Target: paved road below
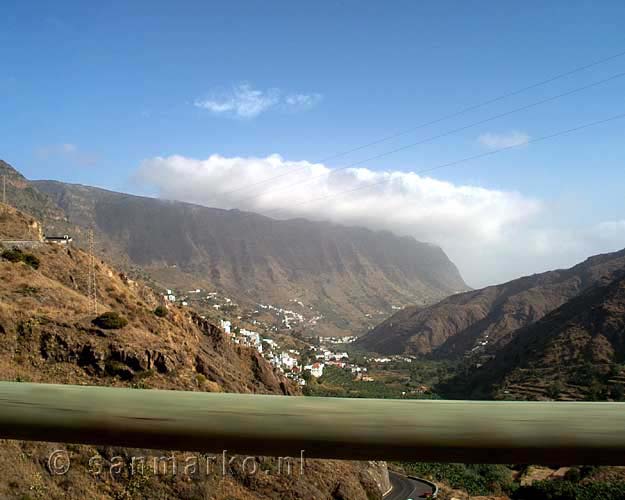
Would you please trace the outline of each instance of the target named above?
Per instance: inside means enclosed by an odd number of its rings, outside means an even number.
[[[402,475],[389,471],[390,480],[393,488],[389,494],[383,498],[386,500],[407,500],[409,499],[416,500],[420,498],[426,498],[426,494],[432,494],[432,490],[430,486],[419,482]]]

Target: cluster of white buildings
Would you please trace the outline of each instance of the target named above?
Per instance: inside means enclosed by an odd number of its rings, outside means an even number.
[[[255,348],[259,353],[263,354],[263,342],[270,345],[277,345],[274,341],[270,339],[262,338],[258,332],[253,331],[241,328],[236,331],[233,329],[231,321],[222,319],[220,322],[220,326],[225,333],[230,336],[234,343],[249,346]]]
[[[411,363],[416,358],[411,356],[395,355],[390,356],[382,357],[369,358],[365,358],[374,362],[383,364],[393,362],[404,362]]]
[[[367,372],[367,368],[351,363],[347,352],[334,352],[323,347],[313,347],[313,350],[318,351],[315,355],[316,361],[309,365],[304,366],[304,371],[309,371],[312,376],[317,378],[322,376],[325,367],[330,366],[334,366],[339,368],[348,370],[353,374],[358,376]]]
[[[180,296],[177,296],[173,290],[167,289],[163,296],[166,301],[173,303],[177,303],[183,306],[188,306],[190,301],[203,303],[205,305],[211,305],[214,309],[219,310],[226,306],[237,306],[229,297],[219,297],[217,292],[207,292],[205,295],[203,289],[195,289],[184,292],[180,292]]]
[[[264,330],[268,331],[277,332],[281,328],[290,330],[297,326],[304,325],[314,326],[324,317],[321,315],[307,318],[304,314],[290,309],[272,305],[258,303],[256,309],[250,314],[246,314],[246,318],[251,324],[262,326]],[[225,296],[221,296],[215,291],[209,292],[199,288],[187,291],[181,290],[176,291],[168,289],[162,294],[165,301],[178,304],[183,306],[187,306],[192,303],[207,307],[211,307],[216,310],[220,311],[226,308],[231,309],[238,306],[231,298]],[[265,325],[253,317],[262,311],[271,312],[276,318],[273,324]],[[302,301],[295,299],[291,299],[295,304],[305,310],[314,311],[312,307],[306,306]]]
[[[384,364],[393,361],[393,359],[389,357],[381,357],[377,358],[373,358],[373,362],[374,361],[378,363],[382,363]]]
[[[278,317],[282,326],[287,329],[291,329],[295,326],[305,324],[312,326],[316,325],[318,321],[322,319],[323,315],[318,315],[307,319],[302,313],[288,309],[271,305],[272,304],[262,304],[258,303],[258,308],[260,308],[253,312],[259,313],[261,309],[275,313]],[[307,307],[300,301],[296,299],[290,300],[299,306],[305,309],[313,310],[312,306]]]
[[[305,385],[299,360],[300,352],[292,349],[286,351],[278,352],[279,348],[278,343],[272,339],[261,336],[258,332],[243,328],[233,329],[231,321],[225,320],[221,320],[220,325],[226,334],[228,334],[234,343],[251,347],[255,349],[276,368],[290,378],[296,381],[301,385]]]
[[[231,330],[232,324],[231,326],[231,321],[224,320],[220,320],[220,325],[222,329],[226,334],[230,335],[232,334]]]
[[[303,368],[300,366],[299,351],[291,349],[287,351],[283,351],[278,354],[270,353],[267,354],[266,359],[287,377],[295,381],[300,385],[304,386],[306,383],[303,377]]]
[[[356,336],[343,336],[321,337],[320,335],[319,339],[320,343],[343,344],[347,344],[352,343],[356,341],[358,337]]]
[[[293,326],[297,324],[301,324],[305,322],[305,317],[300,313],[291,310],[278,307],[268,304],[258,304],[258,308],[265,310],[272,311],[281,318],[281,322],[283,326],[287,329],[292,329]]]
[[[333,366],[348,370],[357,377],[362,378],[367,369],[350,363],[349,356],[347,352],[336,352],[324,347],[310,346],[315,353],[313,362],[302,367],[300,352],[293,349],[281,351],[277,342],[272,339],[264,337],[256,331],[235,327],[230,320],[222,319],[219,326],[231,339],[233,343],[254,348],[278,370],[302,386],[306,384],[303,375],[308,371],[312,377],[318,378],[322,376],[326,367]],[[278,331],[275,326],[264,325],[252,317],[257,314],[262,310],[274,313],[281,321],[283,328],[290,329],[295,325],[304,324],[315,325],[323,316],[316,316],[307,320],[301,313],[269,304],[257,304],[257,308],[252,316],[246,314],[246,320],[252,325],[259,325],[265,331]],[[185,305],[190,301],[199,301],[216,309],[231,305],[235,305],[231,298],[218,296],[217,292],[205,292],[199,288],[182,293],[183,297],[177,297],[172,290],[168,289],[164,295],[165,300]],[[352,336],[339,336],[335,337],[319,337],[320,343],[339,344],[346,344],[354,342],[358,337]],[[304,309],[309,309],[300,301],[295,298],[291,301]],[[243,320],[240,315],[238,319]]]
[[[222,321],[222,325],[224,324],[227,326],[228,330],[222,326],[226,332],[230,335],[234,343],[251,347],[255,349],[262,354],[264,350],[263,343],[271,339],[265,339],[257,332],[242,328],[237,331],[233,330],[229,321]]]
[[[318,378],[322,376],[326,367],[333,366],[348,370],[357,377],[361,377],[367,370],[367,368],[350,364],[348,352],[335,352],[323,347],[319,348],[311,346],[315,353],[313,362],[302,367],[301,360],[301,352],[295,349],[280,350],[278,343],[271,339],[263,337],[257,332],[242,328],[238,329],[233,328],[231,322],[227,320],[221,320],[221,327],[232,339],[235,343],[252,347],[256,349],[278,370],[302,386],[306,384],[303,376],[307,371],[313,377]]]
[[[325,365],[324,363],[319,362],[315,362],[315,363],[308,365],[304,366],[304,370],[310,372],[311,376],[318,378],[322,376]]]
[[[328,363],[334,362],[337,363],[345,362],[349,361],[349,357],[348,353],[344,352],[336,353],[326,349],[322,349],[321,352],[317,353],[315,356],[317,360],[322,360]]]

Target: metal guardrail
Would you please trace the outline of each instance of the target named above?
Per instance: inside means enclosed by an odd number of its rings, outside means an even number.
[[[478,463],[589,464],[625,465],[625,403],[509,402],[385,400],[295,397],[167,391],[2,382],[0,386],[0,438],[148,448],[214,452],[227,450],[231,453],[271,456],[299,456],[302,449],[309,458],[401,460]]]

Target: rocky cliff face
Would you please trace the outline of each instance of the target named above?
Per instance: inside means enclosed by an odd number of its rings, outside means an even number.
[[[9,205],[2,205],[0,202],[0,240],[20,240],[43,241],[43,229],[41,223],[33,217],[28,216],[20,212]]]
[[[451,296],[429,307],[408,307],[394,315],[359,340],[358,345],[369,350],[386,354],[406,353],[413,354],[427,354],[442,358],[457,358],[472,352],[476,355],[492,355],[508,343],[520,329],[537,321],[566,302],[605,279],[613,277],[625,267],[625,250],[618,252],[593,257],[570,269],[553,271],[522,278],[503,284]]]
[[[36,181],[34,186],[51,197],[66,213],[70,222],[80,227],[93,226],[113,250],[128,257],[129,261],[146,269],[166,284],[192,283],[205,284],[226,292],[240,300],[261,301],[284,305],[294,297],[314,307],[334,329],[349,332],[361,329],[367,324],[366,315],[391,310],[391,305],[420,301],[431,302],[467,288],[456,268],[440,248],[393,234],[300,219],[280,221],[254,214],[222,210],[115,193],[94,188],[47,181]]]
[[[279,221],[251,213],[215,209],[182,203],[134,196],[83,186],[50,181],[29,181],[7,163],[0,162],[0,172],[9,178],[8,199],[11,205],[44,221],[45,231],[51,234],[71,234],[78,245],[86,246],[88,229],[95,230],[97,252],[124,269],[139,266],[166,287],[213,287],[248,305],[261,301],[285,307],[294,298],[313,308],[315,316],[321,316],[315,334],[351,334],[369,329],[375,320],[391,312],[393,306],[412,303],[432,303],[452,293],[467,289],[457,269],[440,248],[408,237],[398,237],[389,232],[375,232],[364,229],[302,219]]]

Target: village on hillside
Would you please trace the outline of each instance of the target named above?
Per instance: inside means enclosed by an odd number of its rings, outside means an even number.
[[[369,375],[370,366],[395,362],[410,363],[416,358],[409,356],[358,356],[358,360],[351,359],[345,347],[356,341],[357,336],[315,336],[297,335],[297,347],[284,345],[285,337],[284,332],[292,332],[297,328],[298,332],[314,326],[323,316],[315,312],[311,306],[307,306],[297,299],[292,299],[293,304],[298,307],[299,311],[268,304],[257,304],[253,310],[245,311],[231,298],[214,291],[207,291],[200,288],[186,291],[178,291],[167,289],[162,295],[164,302],[181,307],[192,307],[205,317],[219,318],[219,325],[233,343],[254,348],[277,370],[301,386],[305,386],[311,378],[320,379],[329,368],[339,369],[350,375],[353,381],[373,382],[374,378]],[[428,387],[421,387],[420,392],[427,392]]]

